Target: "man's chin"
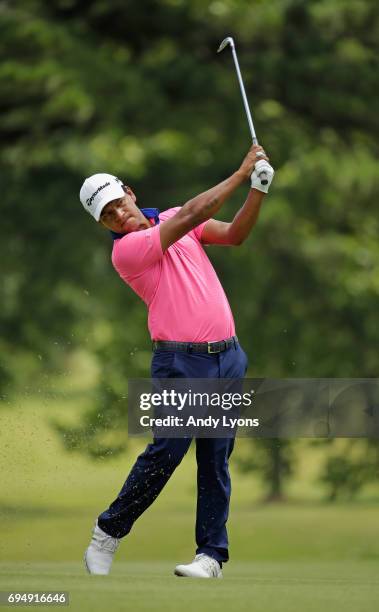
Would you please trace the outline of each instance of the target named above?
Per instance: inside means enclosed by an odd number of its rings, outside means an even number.
[[[148,229],[146,222],[141,222],[132,227],[127,230],[128,232],[139,231]]]
[[[147,229],[146,223],[142,221],[139,223],[134,223],[130,224],[130,223],[120,227],[118,229],[112,230],[118,233],[124,233],[124,234],[142,230]]]

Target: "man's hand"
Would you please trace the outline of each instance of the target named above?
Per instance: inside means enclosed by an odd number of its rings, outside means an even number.
[[[264,150],[260,145],[252,145],[249,151],[243,161],[238,171],[243,174],[246,180],[250,178],[255,167],[257,162],[260,160],[264,160],[268,161],[269,159]]]
[[[262,192],[267,194],[273,178],[274,174],[274,170],[270,164],[262,158],[256,162],[254,171],[251,176],[251,188]],[[266,185],[262,185],[259,176],[261,172],[265,172],[267,177],[268,182]]]

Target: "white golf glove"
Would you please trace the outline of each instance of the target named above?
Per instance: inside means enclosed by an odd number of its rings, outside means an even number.
[[[251,187],[260,191],[267,194],[273,178],[274,174],[274,170],[270,164],[265,160],[260,160],[256,162],[254,170],[251,176]],[[258,175],[263,172],[265,172],[268,183],[266,185],[262,185],[261,180]]]

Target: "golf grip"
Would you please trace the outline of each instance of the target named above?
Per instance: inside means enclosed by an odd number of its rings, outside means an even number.
[[[262,185],[266,185],[268,184],[267,173],[263,171],[258,175]],[[253,137],[253,143],[254,145],[258,145],[258,141],[256,137]]]

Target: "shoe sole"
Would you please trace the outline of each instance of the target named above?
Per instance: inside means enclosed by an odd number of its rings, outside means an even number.
[[[174,573],[175,575],[179,577],[189,577],[185,574],[183,574],[178,571],[175,568]]]
[[[83,558],[86,570],[89,573],[87,574],[91,574],[91,573],[88,566],[86,556],[87,550],[84,555],[84,558]]]
[[[174,571],[174,575],[176,575],[178,577],[186,577],[202,579],[206,579],[213,578],[222,579],[223,577],[222,573],[219,574],[215,577],[205,576],[201,577],[197,576],[196,577],[194,576],[182,573],[176,569]]]

